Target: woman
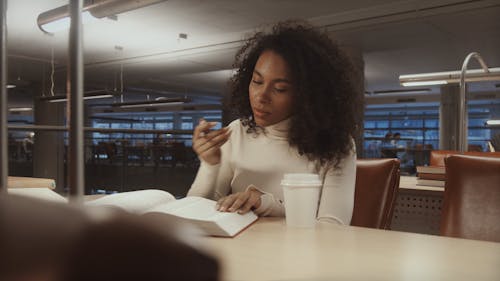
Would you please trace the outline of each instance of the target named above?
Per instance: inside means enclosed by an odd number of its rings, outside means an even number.
[[[355,70],[346,55],[324,34],[303,23],[285,22],[276,25],[269,34],[259,33],[250,38],[236,56],[237,73],[232,79],[230,106],[240,118],[221,130],[210,130],[216,123],[201,120],[193,135],[193,148],[201,160],[200,169],[187,196],[201,196],[218,200],[217,210],[244,213],[250,210],[261,216],[284,216],[283,193],[280,184],[283,174],[292,172],[319,173],[323,183],[317,218],[330,220],[343,224],[350,224],[353,208],[356,161],[355,147],[353,140],[360,125],[360,115],[362,108],[362,96],[355,83]]]

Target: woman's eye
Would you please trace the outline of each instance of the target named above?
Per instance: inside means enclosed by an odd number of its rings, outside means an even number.
[[[285,89],[275,88],[275,91],[281,93],[283,93],[287,91],[287,89]]]
[[[252,80],[252,83],[256,84],[260,84],[259,85],[263,83],[262,81],[254,80]]]

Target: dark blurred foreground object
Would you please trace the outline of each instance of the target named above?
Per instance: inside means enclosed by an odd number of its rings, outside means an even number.
[[[61,280],[66,281],[91,280],[95,281],[106,280],[218,280],[219,270],[217,261],[209,255],[192,247],[177,235],[182,226],[166,219],[153,216],[140,217],[116,211],[91,216],[80,209],[64,204],[47,203],[32,199],[13,196],[0,196],[0,280]]]

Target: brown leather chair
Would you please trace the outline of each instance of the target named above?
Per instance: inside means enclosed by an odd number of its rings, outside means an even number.
[[[500,159],[489,157],[483,157],[460,155],[452,155],[446,159],[447,180],[445,186],[441,227],[440,231],[442,235],[456,237],[500,242]]]
[[[445,166],[445,160],[443,160],[451,155],[460,154],[460,152],[459,151],[451,150],[433,150],[430,152],[430,156],[429,165],[432,166]]]
[[[445,166],[445,158],[446,158],[452,155],[457,155],[462,154],[461,152],[453,150],[432,150],[430,154],[430,161],[429,165],[432,166]],[[500,152],[487,152],[471,151],[470,151],[462,153],[465,155],[479,156],[486,157],[500,157]]]
[[[475,156],[485,157],[489,157],[500,158],[500,152],[483,152],[471,151],[467,151],[469,152],[465,152],[464,155]]]
[[[389,229],[392,217],[394,207],[394,203],[396,199],[399,186],[400,174],[400,163],[398,159],[358,159],[357,164],[354,207],[351,225],[356,226],[384,229]]]

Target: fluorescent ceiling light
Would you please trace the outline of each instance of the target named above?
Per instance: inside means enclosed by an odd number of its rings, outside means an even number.
[[[162,106],[169,105],[169,106],[173,105],[177,105],[184,104],[184,102],[163,102],[161,103],[153,103],[155,104],[150,103],[144,104],[146,103],[137,104],[121,105],[118,107],[123,108],[138,108],[152,106]]]
[[[104,91],[94,91],[96,92],[91,92],[85,93],[83,99],[85,100],[98,99],[107,98],[111,98],[114,96],[114,92]],[[62,102],[66,102],[67,100],[67,96],[65,95],[55,95],[53,96],[45,96],[40,98],[40,100],[47,101],[53,103]]]
[[[486,125],[500,125],[500,119],[491,119],[493,120],[488,120],[486,121]]]
[[[369,91],[368,94],[373,94],[377,95],[384,94],[416,94],[427,93],[431,91],[431,89],[429,88],[416,88],[412,89],[403,89],[383,90],[376,90],[371,93]]]
[[[183,104],[192,100],[188,98],[161,98],[163,99],[155,100],[151,100],[134,102],[130,102],[116,103],[112,104],[113,107],[128,108],[141,108],[154,106],[177,105]]]
[[[31,111],[34,109],[31,107],[19,107],[15,108],[9,108],[9,111],[12,112],[24,112]]]
[[[439,85],[451,83],[460,83],[461,71],[449,71],[445,72],[440,72],[430,73],[416,74],[400,75],[399,78],[400,83],[404,86],[414,86],[435,85]],[[465,80],[467,82],[490,81],[495,81],[500,80],[500,67],[495,68],[488,68],[489,72],[485,72],[485,70],[481,69],[476,69],[466,71]]]
[[[444,80],[438,80],[436,81],[422,81],[406,82],[402,82],[401,84],[406,87],[417,86],[426,86],[437,85],[441,85],[448,84],[448,82]]]
[[[8,89],[16,88],[16,85],[10,84],[9,84],[5,87]]]

